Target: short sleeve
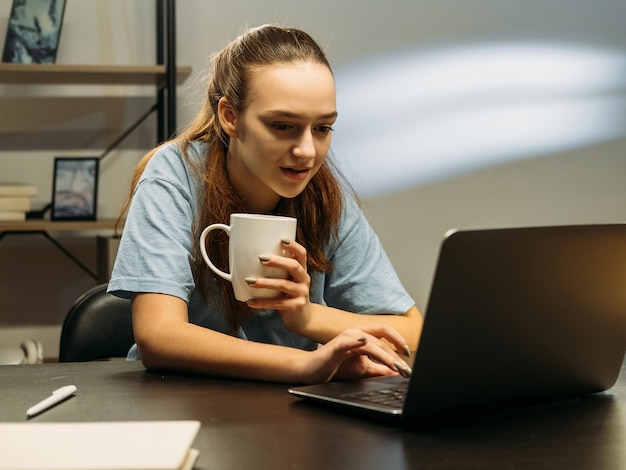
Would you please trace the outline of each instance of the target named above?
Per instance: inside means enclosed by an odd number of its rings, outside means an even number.
[[[179,153],[174,145],[170,144],[157,152],[151,159],[135,190],[124,229],[108,290],[114,294],[123,297],[130,297],[131,293],[142,292],[164,293],[178,297],[188,302],[194,287],[194,283],[189,260],[191,255],[192,243],[192,230],[196,203],[195,186],[188,173]]]

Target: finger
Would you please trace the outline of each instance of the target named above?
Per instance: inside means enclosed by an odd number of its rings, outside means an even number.
[[[390,369],[401,374],[405,377],[409,377],[412,372],[408,364],[398,356],[398,355],[394,350],[390,348],[388,344],[374,336],[367,334],[365,336],[366,342],[362,348],[360,348],[359,353],[366,354],[373,361],[385,366]]]
[[[365,378],[370,377],[398,375],[399,372],[395,371],[396,370],[391,369],[385,365],[377,363],[368,359],[367,367],[365,371],[361,376]]]
[[[293,240],[284,237],[281,241],[283,249],[289,253],[292,257],[292,258],[297,260],[300,265],[306,269],[307,259],[307,252],[305,248],[301,245]]]
[[[384,324],[379,324],[375,325],[366,325],[361,327],[362,330],[367,333],[378,338],[383,338],[393,344],[397,352],[402,354],[406,357],[410,357],[410,349],[402,335],[396,329]]]
[[[350,356],[360,356],[363,358],[359,361],[362,377],[386,375],[394,375],[399,374],[406,378],[410,377],[412,372],[409,366],[403,361],[397,357],[393,351],[385,351],[385,346],[380,344],[374,337],[373,341],[368,340],[367,336],[363,336],[357,339],[361,344],[357,347],[353,347],[345,352]]]
[[[344,378],[351,378],[362,377],[364,372],[368,371],[369,365],[358,367],[355,374],[355,364],[366,362],[366,360],[360,358],[357,351],[366,341],[364,337],[344,332],[319,348],[311,352],[311,357],[317,358],[317,363],[308,382],[313,383],[328,382],[334,377],[339,369],[343,368],[352,371]]]
[[[304,265],[298,260],[294,258],[288,258],[280,256],[260,256],[259,259],[262,264],[267,267],[274,267],[286,271],[291,279],[296,282],[310,282],[310,277],[307,272],[306,267],[306,258],[304,262]]]
[[[289,316],[289,314],[297,312],[307,305],[308,301],[304,296],[289,297],[284,294],[282,294],[277,297],[265,298],[251,298],[246,301],[251,308],[262,310],[277,310],[282,316],[285,321],[285,315]]]
[[[247,284],[254,289],[267,289],[276,291],[280,294],[275,297],[265,298],[258,298],[254,296],[246,301],[249,306],[255,309],[264,309],[277,310],[280,312],[293,310],[304,307],[309,301],[310,277],[305,273],[302,282],[297,282],[292,279],[281,279],[258,277],[247,277],[244,279]]]
[[[336,349],[345,350],[350,349],[345,345],[350,345],[350,347],[362,347],[367,344],[369,340],[368,335],[358,328],[351,328],[345,330],[326,343]]]
[[[297,282],[292,279],[266,278],[267,277],[248,277],[244,279],[250,287],[257,288],[269,289],[281,292],[287,297],[306,296],[308,297],[310,281],[308,277],[301,282]]]

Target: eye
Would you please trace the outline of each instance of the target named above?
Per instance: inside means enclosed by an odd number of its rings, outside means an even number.
[[[330,126],[324,125],[322,125],[315,128],[316,130],[317,131],[323,134],[327,134],[335,130]]]
[[[271,127],[279,131],[286,131],[294,128],[293,127],[293,126],[287,123],[273,123],[269,125],[271,126]]]

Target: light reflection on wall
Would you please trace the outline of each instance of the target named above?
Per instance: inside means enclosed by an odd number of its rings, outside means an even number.
[[[370,196],[420,185],[507,161],[538,156],[626,136],[626,56],[615,52],[559,44],[503,43],[497,44],[477,44],[426,50],[417,49],[335,69],[338,93],[339,118],[333,139],[333,152],[361,195]]]

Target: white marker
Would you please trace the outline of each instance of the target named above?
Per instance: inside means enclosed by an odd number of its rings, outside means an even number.
[[[28,409],[26,413],[27,418],[34,416],[50,408],[66,399],[76,393],[77,389],[75,385],[69,385],[60,388],[52,392],[52,395]]]

